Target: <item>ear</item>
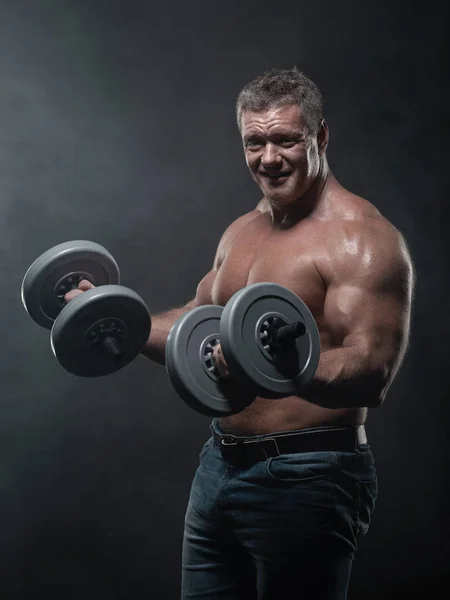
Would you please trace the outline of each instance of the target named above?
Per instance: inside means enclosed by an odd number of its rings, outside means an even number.
[[[325,152],[327,148],[329,140],[329,131],[328,126],[324,118],[321,122],[318,129],[317,138],[319,154],[321,157]]]

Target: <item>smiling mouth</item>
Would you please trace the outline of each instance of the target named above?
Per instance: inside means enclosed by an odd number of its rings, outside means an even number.
[[[292,173],[288,172],[283,172],[279,173],[273,174],[265,173],[261,174],[266,178],[272,180],[278,180],[287,178]]]

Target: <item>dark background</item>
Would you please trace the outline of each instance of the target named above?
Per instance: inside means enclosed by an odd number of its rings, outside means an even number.
[[[370,534],[361,541],[354,567],[350,598],[365,600],[421,596],[442,592],[448,584],[448,513],[446,489],[449,467],[448,353],[449,313],[447,144],[448,112],[446,21],[433,3],[344,1],[240,2],[234,0],[164,3],[136,0],[0,0],[0,252],[1,269],[0,522],[0,597],[5,600],[34,598],[118,600],[179,597],[179,568],[184,510],[201,445],[208,436],[209,419],[193,412],[175,395],[164,369],[140,358],[113,376],[94,380],[79,379],[65,372],[51,355],[48,332],[30,321],[20,301],[20,285],[27,267],[42,251],[69,239],[89,239],[107,246],[121,266],[122,283],[139,291],[153,312],[182,304],[193,296],[198,280],[209,270],[218,239],[231,220],[252,208],[260,197],[246,170],[234,117],[234,101],[243,84],[269,67],[299,67],[315,80],[323,92],[331,136],[328,154],[332,170],[343,185],[370,200],[405,234],[418,275],[410,350],[384,405],[370,414],[367,429],[379,465],[380,495]]]

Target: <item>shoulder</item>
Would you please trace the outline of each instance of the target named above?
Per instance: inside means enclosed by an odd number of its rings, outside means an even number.
[[[372,252],[377,255],[395,258],[406,261],[410,260],[409,253],[405,240],[402,234],[371,202],[346,190],[342,187],[337,195],[334,213],[331,219],[332,227],[343,242],[343,257],[364,256]]]
[[[333,269],[329,276],[334,280],[349,277],[356,279],[371,276],[375,282],[390,281],[394,278],[398,278],[399,282],[413,281],[414,276],[412,259],[405,239],[401,232],[378,211],[373,205],[361,198],[356,197],[345,206],[345,211],[328,222],[330,232],[327,243]]]

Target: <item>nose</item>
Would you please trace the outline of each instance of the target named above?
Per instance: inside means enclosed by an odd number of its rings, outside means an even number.
[[[267,143],[264,148],[264,150],[261,159],[261,163],[264,168],[275,168],[280,167],[282,163],[282,159],[280,155],[276,146],[271,143]]]

